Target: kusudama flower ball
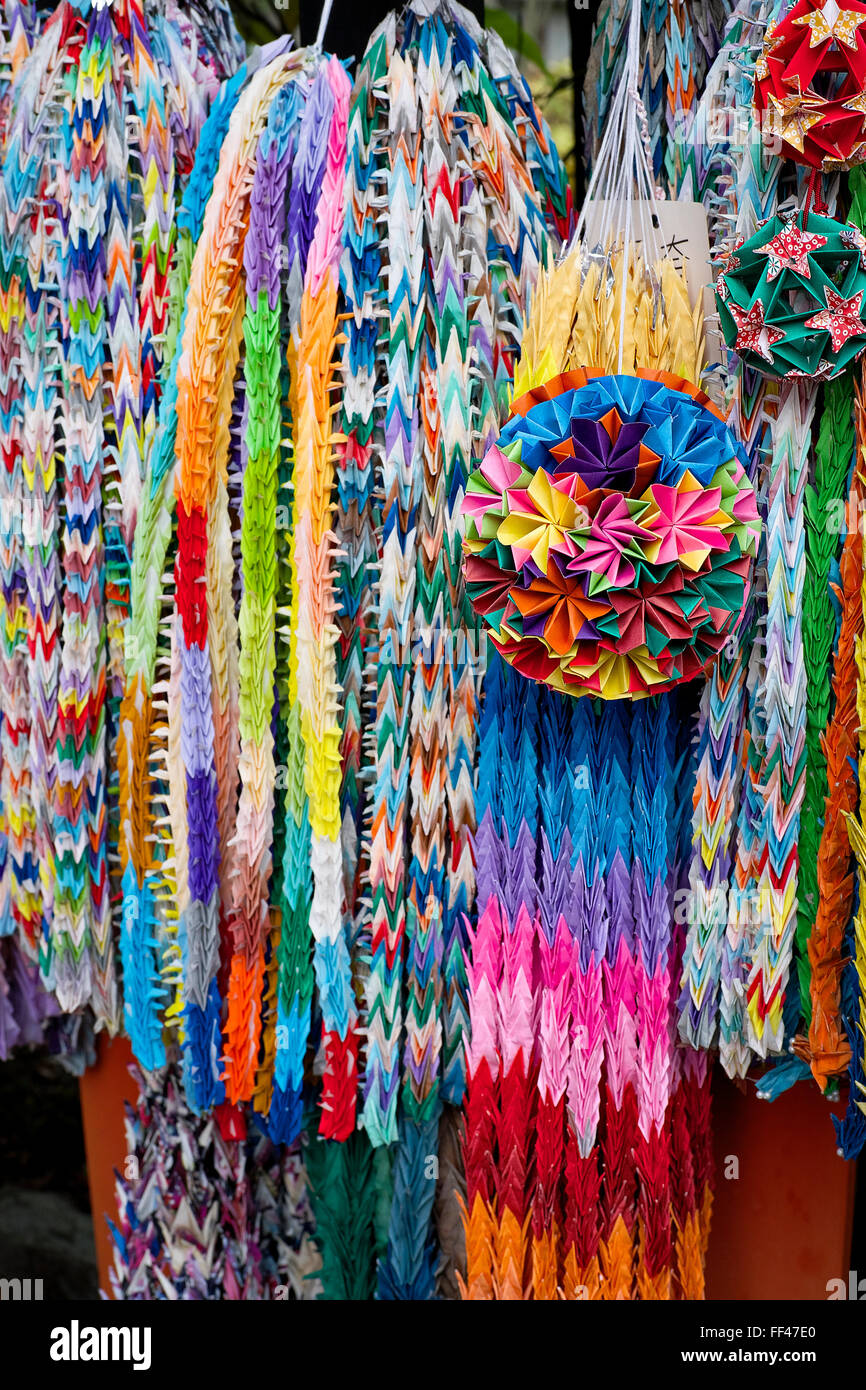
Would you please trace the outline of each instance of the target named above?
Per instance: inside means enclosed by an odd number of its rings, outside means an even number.
[[[718,411],[698,388],[678,377],[646,372],[633,376],[600,375],[580,370],[561,375],[517,400],[502,433],[469,480],[466,495],[465,577],[470,598],[503,658],[528,677],[574,695],[588,694],[610,699],[646,697],[702,674],[734,632],[747,602],[760,528],[755,492],[746,473],[744,453]]]

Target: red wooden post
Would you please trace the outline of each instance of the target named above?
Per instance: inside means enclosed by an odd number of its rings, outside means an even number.
[[[716,1191],[708,1256],[707,1295],[710,1299],[757,1300],[826,1300],[828,1280],[841,1277],[847,1281],[850,1259],[856,1165],[837,1156],[831,1113],[842,1114],[845,1107],[828,1103],[813,1085],[802,1082],[771,1103],[757,1099],[753,1082],[742,1092],[724,1077],[717,1066],[713,1088],[713,1116],[716,1163]],[[725,1166],[729,1156],[738,1160],[739,1177],[726,1179]]]
[[[136,1101],[136,1089],[128,1070],[132,1055],[128,1040],[123,1037],[110,1041],[100,1033],[97,1045],[98,1058],[96,1066],[87,1071],[79,1082],[88,1177],[100,1289],[110,1294],[108,1271],[112,1261],[113,1245],[105,1217],[117,1220],[114,1169],[122,1171],[126,1150],[124,1123],[124,1100]]]

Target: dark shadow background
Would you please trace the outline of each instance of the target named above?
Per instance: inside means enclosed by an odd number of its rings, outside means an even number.
[[[42,1278],[44,1299],[95,1299],[99,1294],[77,1080],[44,1050],[21,1049],[7,1062],[0,1065],[0,1277]]]

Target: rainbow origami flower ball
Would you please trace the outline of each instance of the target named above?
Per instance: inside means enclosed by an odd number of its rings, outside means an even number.
[[[642,371],[635,376],[595,374],[581,369],[562,375],[518,399],[501,434],[469,481],[463,507],[466,520],[464,572],[470,599],[504,658],[528,677],[573,695],[590,694],[609,699],[647,697],[702,674],[736,629],[745,609],[760,532],[756,495],[744,469],[745,455],[718,411],[700,390],[680,377]]]

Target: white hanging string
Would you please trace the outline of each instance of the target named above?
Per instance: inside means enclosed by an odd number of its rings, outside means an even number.
[[[589,211],[592,205],[601,205],[598,214],[594,216],[590,254],[615,252],[622,257],[622,296],[620,310],[618,369],[622,369],[625,333],[626,299],[625,287],[631,261],[639,245],[644,272],[653,280],[655,264],[661,259],[662,249],[657,218],[651,209],[656,197],[646,114],[638,87],[640,59],[641,0],[632,0],[623,71],[610,107],[601,143],[573,238],[567,250],[587,241]],[[622,225],[615,225],[618,213],[622,218]]]
[[[333,0],[325,0],[322,11],[314,45],[314,48],[318,51],[322,50],[325,35],[330,18],[333,5]]]

